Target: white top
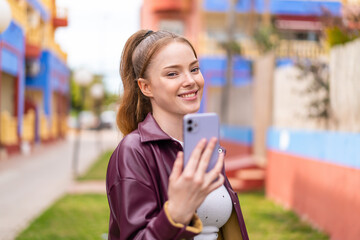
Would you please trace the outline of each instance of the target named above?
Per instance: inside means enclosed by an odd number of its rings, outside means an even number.
[[[227,222],[230,217],[232,210],[232,202],[229,194],[227,190],[224,185],[223,185],[218,188],[209,194],[204,201],[197,210],[197,214],[201,220],[203,224],[203,231],[199,235],[195,236],[194,240],[216,240],[218,236],[218,232],[221,227]]]
[[[213,191],[206,197],[204,201],[197,210],[196,212],[203,224],[203,228],[202,232],[198,235],[194,237],[194,240],[216,240],[218,236],[219,229],[227,222],[230,217],[232,210],[233,206],[232,205],[232,201],[228,192],[224,185],[222,185]],[[177,141],[182,145],[184,143],[174,138],[173,139]]]

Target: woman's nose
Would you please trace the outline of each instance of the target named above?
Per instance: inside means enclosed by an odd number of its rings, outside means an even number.
[[[196,82],[193,75],[192,76],[191,72],[187,73],[186,73],[184,77],[184,86],[190,86],[195,84]]]

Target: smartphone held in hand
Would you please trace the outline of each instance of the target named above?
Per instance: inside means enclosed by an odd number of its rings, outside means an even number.
[[[218,155],[221,150],[219,143],[219,119],[217,113],[194,113],[185,115],[183,119],[183,129],[184,151],[184,167],[185,167],[195,147],[201,139],[205,138],[209,142],[211,138],[215,137],[217,140],[216,145],[210,159],[208,167],[206,172],[210,171],[215,165],[218,159]]]

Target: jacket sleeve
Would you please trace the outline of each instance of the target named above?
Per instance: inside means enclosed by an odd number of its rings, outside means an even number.
[[[167,211],[167,202],[161,203],[157,192],[152,184],[152,179],[145,158],[145,154],[142,153],[143,149],[136,148],[131,142],[127,141],[114,153],[109,163],[107,178],[107,188],[108,200],[110,208],[110,214],[109,239],[114,240],[137,239],[148,240],[187,239],[192,238],[202,231],[202,223],[195,213],[189,227],[173,221]]]
[[[118,226],[110,226],[109,239],[115,240],[116,239],[135,239],[133,240],[141,239],[158,240],[191,238],[200,233],[202,229],[202,224],[200,219],[195,214],[192,220],[192,226],[185,226],[182,224],[176,223],[172,220],[167,211],[167,201],[159,211],[153,191],[146,186],[132,179],[125,179],[120,181],[117,185],[112,188],[109,194],[109,203],[114,220],[112,224],[116,224]],[[111,229],[112,227],[116,229],[120,229],[117,236],[113,234]]]

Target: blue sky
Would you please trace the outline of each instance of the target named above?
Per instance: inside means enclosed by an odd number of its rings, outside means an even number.
[[[64,7],[68,9],[68,15],[69,25],[65,28],[59,28],[56,32],[56,40],[60,45],[64,51],[68,53],[68,64],[70,68],[75,70],[80,68],[84,68],[95,74],[103,74],[105,77],[105,85],[107,90],[114,93],[120,93],[121,89],[121,82],[118,71],[121,52],[124,45],[128,37],[140,28],[140,14],[141,0],[130,0],[132,1],[121,0],[57,0],[57,6],[61,8]]]

